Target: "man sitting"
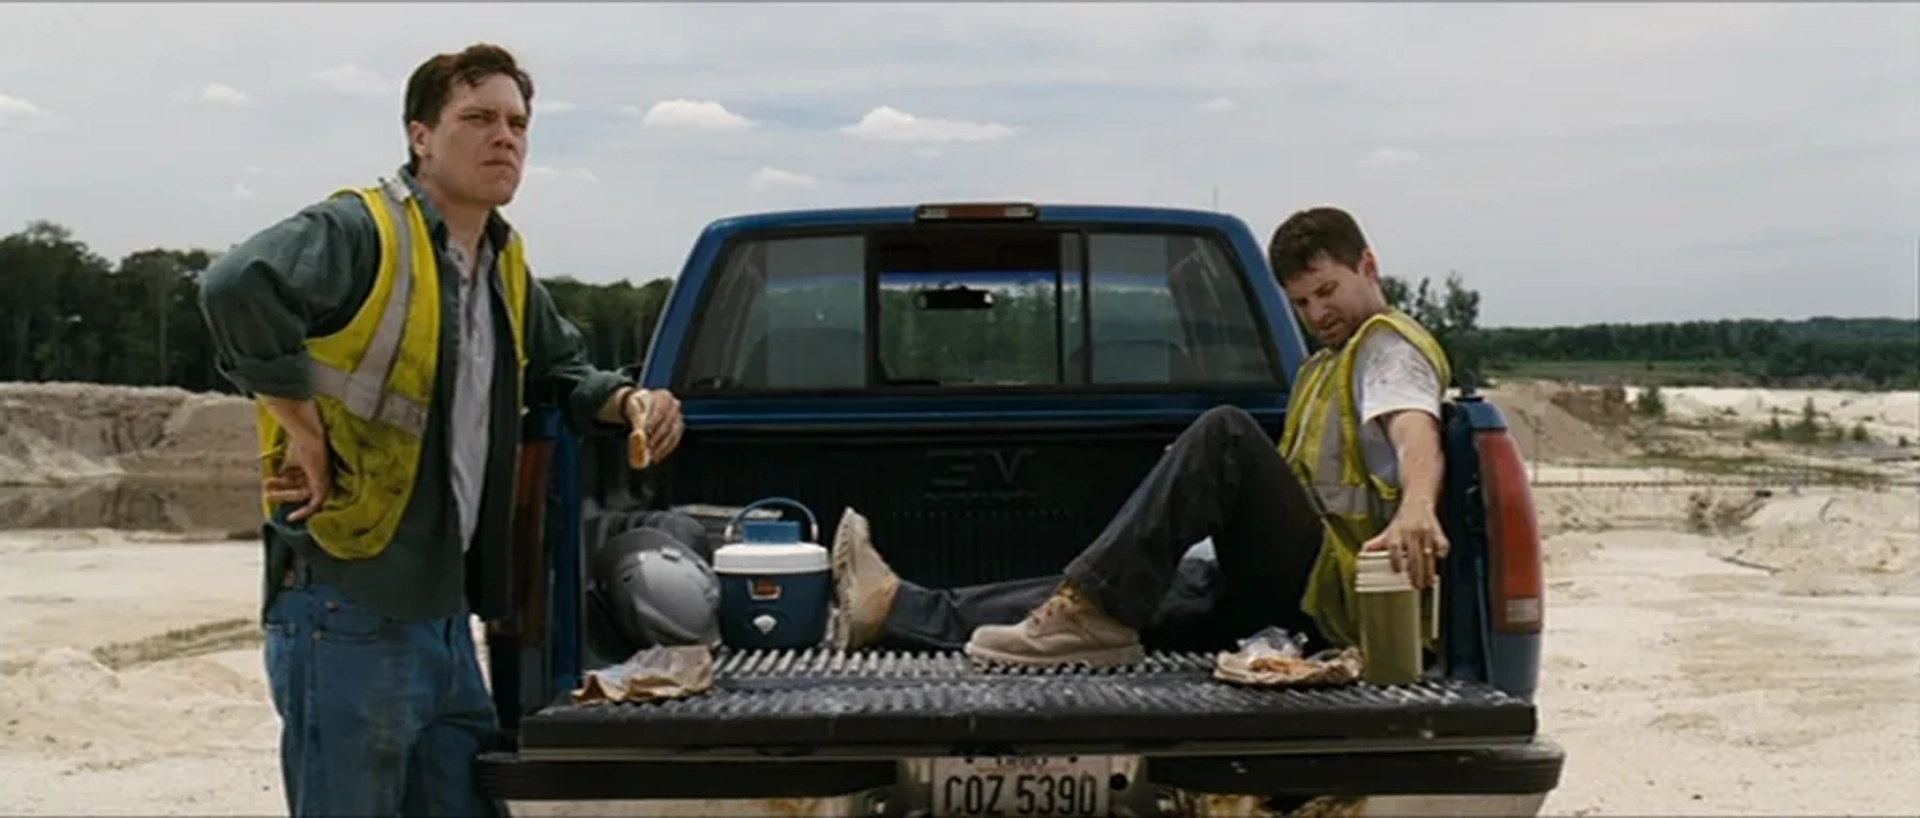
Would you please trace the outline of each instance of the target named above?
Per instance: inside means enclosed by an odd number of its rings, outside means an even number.
[[[888,643],[944,648],[962,642],[969,657],[1003,664],[1110,666],[1140,661],[1146,645],[1194,650],[1277,625],[1308,639],[1309,648],[1359,643],[1353,580],[1359,550],[1381,550],[1420,587],[1428,587],[1449,546],[1436,515],[1443,471],[1439,417],[1450,366],[1442,349],[1420,325],[1385,302],[1376,258],[1353,216],[1325,206],[1295,213],[1276,229],[1269,246],[1270,264],[1305,326],[1324,347],[1303,364],[1293,387],[1279,448],[1250,415],[1235,407],[1215,407],[1183,431],[1091,545],[1058,575],[949,590],[925,588],[899,579],[873,547],[865,519],[850,511],[842,520],[833,549],[837,601],[836,642],[843,648]],[[1224,596],[1202,630],[1183,615],[1174,579],[1190,546],[1211,538]]]

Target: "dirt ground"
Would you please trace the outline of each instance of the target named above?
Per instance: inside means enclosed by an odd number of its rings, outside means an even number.
[[[1920,814],[1920,695],[1911,681],[1920,675],[1920,493],[1913,488],[1784,490],[1756,499],[1751,490],[1652,489],[1632,486],[1648,478],[1628,463],[1586,488],[1537,490],[1549,574],[1547,651],[1540,698],[1542,730],[1567,748],[1568,769],[1545,809],[1551,815]],[[277,764],[278,723],[266,696],[256,627],[259,545],[224,537],[252,525],[250,490],[229,480],[251,463],[208,442],[247,448],[225,398],[226,423],[200,428],[203,466],[201,483],[77,480],[75,463],[130,472],[184,436],[124,422],[137,447],[68,424],[66,444],[38,430],[36,463],[68,463],[67,473],[1,494],[0,547],[0,811],[12,814],[284,814]],[[1521,395],[1509,412],[1542,416],[1553,458],[1582,460],[1603,445],[1619,456],[1618,441],[1539,395]],[[206,407],[188,397],[157,410],[179,430]],[[1875,413],[1890,434],[1906,427],[1900,397]],[[1607,470],[1547,463],[1537,468],[1561,478]]]
[[[1577,512],[1585,522],[1548,538],[1548,648],[1541,694],[1542,730],[1564,744],[1570,757],[1562,784],[1545,807],[1550,814],[1920,814],[1920,697],[1911,683],[1920,669],[1920,605],[1914,560],[1920,552],[1920,496],[1907,492],[1811,491],[1761,510],[1742,532],[1713,536],[1688,532],[1683,513],[1671,515],[1667,527],[1647,524],[1663,509],[1683,510],[1688,500],[1650,490],[1589,489],[1552,491],[1543,505]],[[1821,509],[1877,521],[1830,531],[1817,521]]]

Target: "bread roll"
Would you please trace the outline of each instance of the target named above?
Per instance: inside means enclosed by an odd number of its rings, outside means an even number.
[[[650,454],[647,435],[643,429],[636,428],[630,432],[629,437],[628,455],[631,468],[637,470],[647,468],[650,464]]]

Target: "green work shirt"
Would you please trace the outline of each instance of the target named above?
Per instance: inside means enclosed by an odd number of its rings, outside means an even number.
[[[470,611],[491,619],[506,613],[509,539],[522,425],[512,389],[517,377],[505,299],[496,271],[484,271],[496,337],[489,445],[478,527],[470,550],[460,542],[452,483],[448,428],[461,333],[441,331],[438,367],[417,483],[391,544],[375,558],[349,561],[336,560],[315,545],[303,524],[285,520],[292,506],[277,509],[264,524],[263,614],[272,604],[297,556],[309,564],[314,581],[331,584],[372,613],[403,620],[437,619]],[[340,331],[352,318],[371,292],[379,270],[380,246],[375,222],[360,197],[338,196],[318,202],[256,234],[221,257],[202,276],[201,305],[223,375],[250,394],[301,400],[314,396],[306,340]],[[591,365],[577,329],[558,312],[548,291],[536,280],[530,284],[526,304],[527,396],[552,395],[573,429],[580,434],[614,434],[625,429],[596,420],[599,408],[632,379]],[[442,272],[458,270],[448,252],[446,224],[404,167],[399,174],[420,202]],[[460,316],[459,274],[440,274],[441,316]],[[492,248],[505,248],[510,226],[495,212],[485,228]]]

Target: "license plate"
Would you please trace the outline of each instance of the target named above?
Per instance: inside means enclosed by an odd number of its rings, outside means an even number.
[[[935,816],[1106,816],[1109,806],[1112,760],[1104,757],[984,757],[976,758],[941,758],[933,761],[932,798]]]

